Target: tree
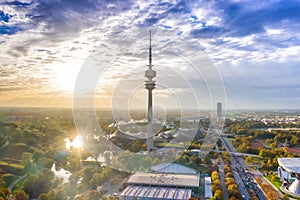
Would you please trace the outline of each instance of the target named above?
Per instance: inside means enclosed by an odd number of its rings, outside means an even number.
[[[279,198],[279,194],[275,191],[273,190],[269,190],[266,194],[266,195],[268,199],[269,200],[278,200]]]
[[[73,157],[69,159],[70,164],[69,168],[72,170],[76,171],[80,170],[81,166],[81,164],[78,158]]]
[[[262,178],[261,177],[257,177],[256,180],[259,185],[263,184],[262,183]]]
[[[282,200],[289,200],[289,198],[288,194],[285,193],[282,198]]]
[[[41,169],[45,168],[47,169],[51,169],[51,168],[53,164],[53,160],[49,158],[43,157],[41,158],[39,158],[38,165],[39,168]]]
[[[56,198],[54,198],[58,200],[62,200],[66,199],[67,195],[65,191],[61,189],[57,191],[56,194]]]
[[[212,163],[211,158],[210,160],[209,155],[206,155],[203,160],[203,163],[207,165],[211,165]]]
[[[229,191],[229,196],[232,197],[236,198],[237,199],[241,199],[241,195],[238,189],[231,189],[233,190]]]
[[[222,188],[221,181],[219,179],[215,180],[212,184],[212,191],[215,192],[217,190],[221,190]]]
[[[220,190],[216,190],[214,194],[214,198],[217,200],[222,200],[223,196],[222,191]]]
[[[48,192],[51,186],[51,182],[48,180],[52,180],[53,176],[52,178],[51,173],[47,172],[49,171],[45,169],[43,174],[36,175],[34,174],[30,174],[24,183],[24,187],[23,187],[25,192],[28,193],[30,198],[37,198],[40,194]]]
[[[15,200],[28,200],[29,198],[28,194],[27,194],[22,190],[21,190],[17,192],[15,196]]]
[[[95,190],[90,190],[88,196],[90,200],[96,200],[101,199],[99,192]]]
[[[0,148],[4,143],[5,145],[6,139],[3,135],[2,135],[0,135]]]
[[[100,185],[105,181],[105,178],[103,174],[101,173],[102,174],[98,173],[95,173],[92,177],[90,181],[90,185],[95,188]]]
[[[253,161],[252,156],[247,156],[245,160],[247,164],[253,164]]]
[[[233,178],[226,178],[226,186],[228,186],[232,184],[235,184],[235,182]]]
[[[224,166],[224,172],[225,174],[232,171],[231,170],[231,169],[229,165],[225,165],[227,166]]]
[[[290,144],[288,138],[286,138],[284,142],[286,144],[284,145],[289,145]]]
[[[290,142],[290,145],[296,145],[300,144],[300,138],[295,135],[293,135]]]
[[[95,172],[96,171],[92,168],[85,168],[81,171],[81,175],[83,178],[83,183],[89,183],[90,180]]]
[[[34,153],[32,158],[34,162],[38,162],[40,158],[44,157],[44,155],[40,150],[36,150]]]
[[[227,172],[226,174],[226,178],[234,178],[232,173],[231,172]]]
[[[212,181],[217,180],[215,179],[219,179],[219,175],[217,171],[213,171],[211,175],[212,179]]]
[[[238,188],[237,184],[233,183],[235,184],[232,184],[228,185],[228,191],[229,193],[234,190],[238,190]]]
[[[39,194],[38,200],[49,200],[48,195],[44,193],[40,195]]]

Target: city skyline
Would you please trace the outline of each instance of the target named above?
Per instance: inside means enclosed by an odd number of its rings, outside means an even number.
[[[167,85],[187,105],[193,106],[199,104],[200,108],[212,109],[216,106],[215,102],[221,101],[225,109],[299,109],[300,94],[299,89],[300,83],[298,78],[300,61],[297,54],[300,53],[299,14],[297,9],[300,5],[299,1],[266,1],[262,2],[250,1],[240,2],[236,1],[216,2],[175,1],[171,2],[157,1],[153,3],[124,1],[115,3],[96,1],[66,1],[55,2],[24,0],[20,1],[8,1],[0,4],[1,83],[0,106],[31,107],[72,107],[72,92],[78,72],[87,60],[93,60],[105,72],[96,92],[96,107],[113,107],[112,98],[122,94],[118,89],[118,84],[125,83],[137,90],[133,96],[134,102],[128,102],[142,108],[145,104],[146,91],[139,87],[144,80],[143,73],[146,69],[147,59],[148,30],[153,30],[154,50],[154,65],[160,75],[156,80],[164,83],[155,90],[155,102],[162,105],[169,104],[170,107],[177,107],[176,99],[168,89],[162,86]],[[213,90],[216,78],[223,85],[227,95],[211,94],[206,88]],[[201,63],[196,68],[201,70],[202,80],[195,76],[188,63],[193,60],[201,59]],[[195,90],[198,102],[191,102],[189,98]],[[171,69],[174,71],[168,77],[165,72]]]

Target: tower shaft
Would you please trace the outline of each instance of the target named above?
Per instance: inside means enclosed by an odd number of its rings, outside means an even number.
[[[147,151],[149,151],[153,150],[153,120],[152,97],[152,91],[155,87],[155,81],[151,80],[156,76],[156,71],[152,70],[152,56],[151,37],[151,30],[150,33],[150,37],[149,56],[149,66],[148,64],[149,69],[145,71],[145,76],[147,79],[145,85],[145,86],[148,91],[148,111],[147,116],[148,114],[147,121]]]
[[[148,117],[147,121],[148,119],[147,128],[147,151],[151,151],[153,148],[153,124],[152,120],[153,116],[152,101],[152,89],[148,89]]]

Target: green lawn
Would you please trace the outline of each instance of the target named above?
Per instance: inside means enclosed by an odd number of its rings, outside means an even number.
[[[0,161],[0,166],[2,167],[6,167],[4,166],[10,167],[21,170],[25,167],[24,166],[19,164],[13,163],[9,163],[4,161]]]
[[[174,144],[166,142],[161,142],[155,145],[158,147],[171,147],[184,148],[184,145],[178,144]]]
[[[274,181],[271,180],[269,176],[266,177],[276,188],[280,190],[280,188],[282,184],[277,174],[275,174],[275,178],[276,177]]]
[[[276,177],[274,181],[270,181],[272,180],[268,177],[266,177],[276,188],[282,192],[280,188],[282,184],[277,174],[275,174],[275,178]],[[294,197],[290,195],[288,196],[294,198],[292,199],[300,200],[300,198]]]
[[[14,187],[12,189],[13,193],[15,191],[17,191],[23,188],[23,185],[25,181],[26,181],[29,174],[28,175],[18,182],[17,182],[15,186],[14,184]]]

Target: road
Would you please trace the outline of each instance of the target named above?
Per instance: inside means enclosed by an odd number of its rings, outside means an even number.
[[[263,191],[256,182],[254,177],[251,174],[255,172],[257,174],[258,172],[261,176],[260,172],[256,171],[251,168],[246,164],[244,159],[240,157],[232,155],[230,155],[231,167],[232,168],[234,172],[233,174],[236,181],[239,186],[239,187],[241,194],[245,196],[244,200],[245,199],[251,199],[247,188],[252,189],[255,193],[256,197],[260,200],[267,200],[265,193]],[[221,137],[222,145],[227,149],[225,150],[235,153],[238,151],[233,146],[228,140],[226,137]]]
[[[234,177],[235,181],[238,186],[240,192],[243,198],[247,200],[251,200],[250,194],[249,193],[239,173],[241,172],[237,169],[240,168],[235,166],[239,165],[239,163],[236,159],[231,153],[229,156],[231,165],[230,166],[232,170],[232,173]],[[226,137],[220,137],[222,144],[222,145],[226,150],[228,152],[234,152],[234,150],[230,144],[231,144],[227,139]]]

